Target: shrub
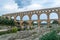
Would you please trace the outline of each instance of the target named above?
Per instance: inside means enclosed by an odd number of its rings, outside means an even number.
[[[18,31],[22,30],[20,29],[22,28],[18,28]]]
[[[12,27],[11,31],[14,33],[18,31],[18,28],[16,27]]]
[[[52,28],[52,26],[49,26],[49,28]]]
[[[44,35],[40,38],[38,39],[41,40],[58,40],[57,33],[56,31],[53,31]]]

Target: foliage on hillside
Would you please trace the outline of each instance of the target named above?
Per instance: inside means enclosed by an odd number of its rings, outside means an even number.
[[[6,18],[0,17],[0,25],[5,25],[14,26],[15,24],[14,20],[10,19],[10,20]]]
[[[41,40],[60,40],[60,36],[58,36],[56,31],[53,31],[44,35],[40,38],[38,39]]]

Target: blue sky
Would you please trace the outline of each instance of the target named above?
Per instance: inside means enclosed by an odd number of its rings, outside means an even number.
[[[0,16],[4,14],[16,12],[26,11],[29,10],[33,10],[42,9],[54,7],[60,7],[60,0],[0,0]]]

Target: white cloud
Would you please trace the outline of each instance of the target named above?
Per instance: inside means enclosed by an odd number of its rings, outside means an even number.
[[[53,5],[52,3],[51,7],[60,7],[60,0],[54,0]]]
[[[12,5],[6,4],[8,5],[4,5],[3,8],[7,10],[12,10],[17,9],[17,6],[16,5]]]
[[[42,4],[48,2],[48,0],[32,0],[32,3],[38,3]]]
[[[36,10],[39,9],[44,8],[42,5],[38,4],[32,4],[23,8],[18,8],[20,9],[17,8],[15,12],[19,12],[24,11]]]
[[[35,10],[39,9],[44,8],[42,5],[38,4],[32,4],[23,8],[20,8],[19,11],[24,11]]]
[[[50,6],[52,7],[56,7],[60,6],[60,0],[51,0],[53,1],[45,0],[32,0],[32,4],[23,8],[19,8],[19,10],[17,4],[13,1],[11,0],[11,3],[10,1],[6,4],[3,5],[2,10],[2,11],[0,10],[2,13],[4,11],[5,12],[1,14],[3,14],[15,12],[25,11],[32,10],[36,10],[38,9],[49,8],[42,5],[45,3],[54,1],[52,2],[54,3]]]
[[[8,4],[4,4],[0,11],[4,12],[2,13],[5,14],[15,12],[18,10],[18,7],[16,3],[6,3]]]
[[[39,4],[33,4],[31,5],[26,7],[27,10],[34,10],[43,8],[43,6]]]
[[[60,0],[55,0],[55,6],[60,6]]]

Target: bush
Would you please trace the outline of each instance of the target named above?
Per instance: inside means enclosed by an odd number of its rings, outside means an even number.
[[[53,31],[44,35],[40,38],[38,39],[41,40],[58,40],[58,37],[56,36],[58,36],[56,31]],[[60,40],[60,39],[59,38],[59,40]]]
[[[22,28],[18,28],[18,31],[22,30],[20,29]]]
[[[11,30],[12,33],[14,33],[18,31],[18,28],[17,27],[13,27]]]
[[[49,28],[52,28],[52,26],[49,26]]]

